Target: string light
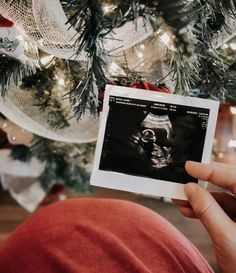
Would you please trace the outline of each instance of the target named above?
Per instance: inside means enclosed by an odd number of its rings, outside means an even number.
[[[169,45],[170,41],[170,37],[166,31],[165,33],[160,36],[160,39],[163,44],[167,46]]]
[[[5,121],[2,126],[2,129],[5,129],[7,127],[7,123]]]
[[[226,44],[223,44],[221,48],[223,49],[227,49],[229,47],[228,44],[224,43]]]
[[[61,79],[58,80],[58,84],[62,86],[66,85],[65,84],[65,80],[61,78]]]
[[[230,43],[230,48],[235,51],[236,49],[236,43]]]
[[[138,52],[137,54],[138,58],[142,59],[144,56],[145,55],[141,52]]]
[[[113,11],[114,10],[116,6],[112,5],[106,5],[102,7],[104,8],[103,9],[105,14]]]
[[[177,50],[175,46],[174,47],[173,39],[174,39],[172,34],[168,33],[169,32],[164,32],[160,37],[160,41],[172,51],[176,51]]]
[[[40,63],[47,68],[49,67],[54,59],[54,56],[52,55],[48,55],[46,56],[45,56],[40,59]]]
[[[140,47],[141,49],[145,49],[145,45],[143,44],[141,44]]]

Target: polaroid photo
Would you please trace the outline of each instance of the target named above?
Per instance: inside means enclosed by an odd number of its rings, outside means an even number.
[[[120,190],[156,196],[161,196],[186,200],[183,189],[184,185],[189,182],[194,182],[204,186],[205,182],[196,179],[188,175],[184,168],[186,161],[191,160],[199,162],[209,163],[210,161],[219,105],[219,102],[210,100],[163,93],[124,87],[107,85],[104,100],[104,107],[102,115],[95,155],[94,165],[90,181],[91,185]]]

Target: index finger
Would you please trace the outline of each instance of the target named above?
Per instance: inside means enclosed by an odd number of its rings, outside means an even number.
[[[195,162],[191,161],[187,161],[185,167],[186,171],[192,176],[196,178],[204,181],[208,181],[216,185],[217,186],[230,190],[232,193],[236,195],[236,172],[235,168],[231,167],[227,167],[222,164],[217,163],[213,163],[209,164]]]

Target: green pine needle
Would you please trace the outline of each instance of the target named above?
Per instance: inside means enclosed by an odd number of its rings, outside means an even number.
[[[18,145],[14,146],[12,150],[11,155],[14,159],[24,161],[22,162],[28,161],[33,157],[34,157],[41,161],[45,166],[43,171],[38,178],[42,186],[48,193],[54,184],[60,184],[71,189],[76,192],[83,193],[87,193],[90,191],[89,178],[90,175],[86,169],[86,165],[91,162],[94,152],[95,147],[94,144],[73,145],[61,143],[35,136],[32,147],[27,147],[23,145]]]
[[[10,85],[13,84],[18,85],[22,78],[31,74],[33,74],[33,68],[27,65],[22,64],[22,63],[15,59],[5,55],[0,55],[0,95],[4,97],[6,94],[8,90]]]

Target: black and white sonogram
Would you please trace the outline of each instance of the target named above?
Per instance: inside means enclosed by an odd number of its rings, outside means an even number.
[[[159,169],[167,166],[173,161],[172,153],[174,142],[172,135],[172,125],[168,115],[156,115],[150,112],[141,122],[134,134],[130,137],[130,141],[134,148],[138,149],[140,154],[142,154],[149,162],[151,168],[155,169]]]
[[[210,110],[208,109],[176,104],[159,102],[116,96],[112,95],[109,99],[109,108],[99,168],[101,170],[151,178],[178,183],[197,182],[194,178],[190,177],[185,170],[184,166],[187,160],[191,160],[201,162],[204,146],[209,115]]]

